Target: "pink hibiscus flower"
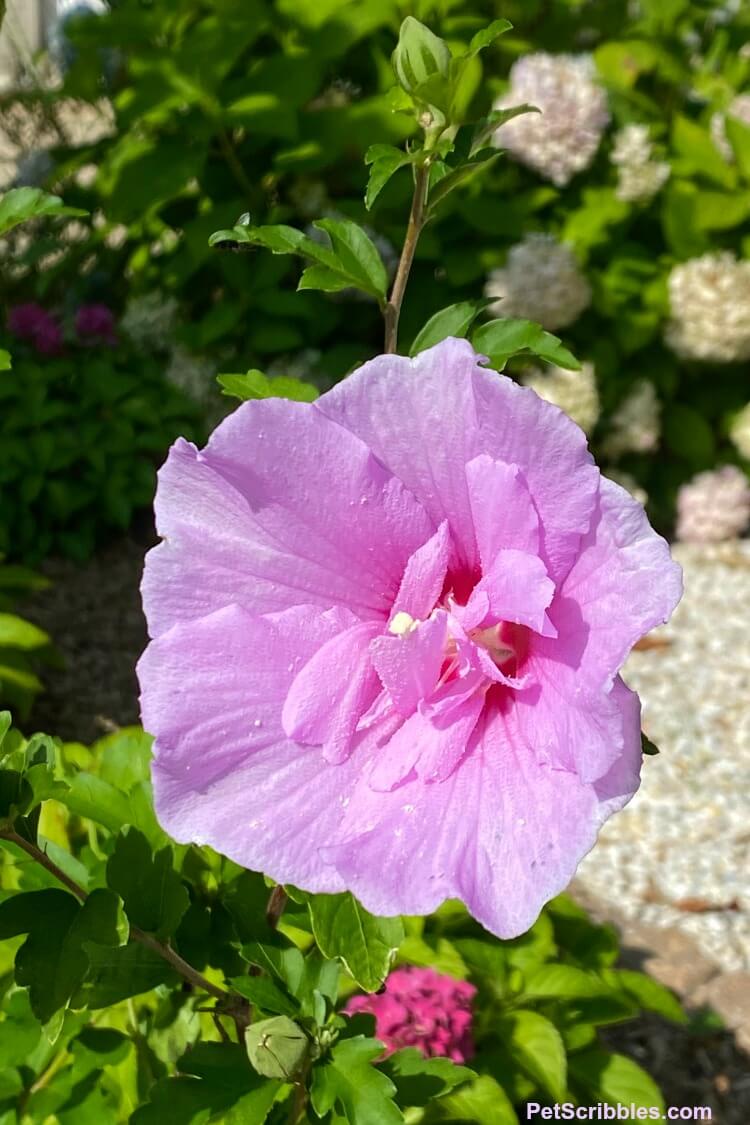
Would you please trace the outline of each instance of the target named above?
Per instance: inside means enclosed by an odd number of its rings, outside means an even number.
[[[485,368],[466,340],[449,339],[412,360],[387,354],[368,363],[312,405],[271,399],[245,403],[217,428],[203,452],[180,439],[160,472],[155,515],[164,542],[148,554],[142,590],[152,640],[139,664],[144,726],[156,736],[153,775],[157,817],[177,841],[203,841],[245,866],[313,892],[352,891],[369,910],[381,915],[429,913],[448,897],[459,897],[482,924],[502,938],[526,931],[545,902],[566,886],[604,821],[627,802],[638,787],[641,757],[639,701],[617,675],[634,642],[673,611],[681,592],[680,571],[636,500],[598,472],[579,427],[533,392]]]
[[[432,969],[407,966],[393,971],[389,976],[381,993],[373,995],[357,995],[351,998],[345,1008],[346,1014],[369,1013],[375,1017],[376,1035],[386,1046],[386,1055],[405,1047],[415,1047],[426,1057],[448,1057],[460,1065],[473,1058],[474,1048],[471,1032],[472,1016],[471,1004],[477,990],[473,985],[436,972]]]

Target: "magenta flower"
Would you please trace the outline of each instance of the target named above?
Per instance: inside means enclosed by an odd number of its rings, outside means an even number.
[[[346,1005],[345,1012],[351,1016],[361,1011],[375,1016],[376,1035],[385,1045],[387,1055],[406,1047],[415,1047],[426,1057],[448,1057],[460,1065],[473,1058],[474,1048],[471,1033],[472,1013],[471,1004],[477,990],[473,985],[436,972],[432,969],[407,966],[393,971],[389,976],[381,993],[373,995],[355,995]]]
[[[117,345],[118,340],[115,328],[115,318],[109,307],[100,303],[80,305],[77,311],[74,324],[76,335],[83,344],[103,344],[112,347]]]
[[[8,317],[8,330],[19,339],[29,342],[39,354],[51,356],[60,354],[63,347],[63,336],[61,327],[53,317],[39,304],[32,302],[12,307]]]
[[[639,701],[617,675],[634,642],[673,611],[681,592],[680,571],[639,504],[595,467],[580,428],[533,392],[483,367],[467,341],[449,339],[412,360],[391,355],[376,357],[312,405],[272,399],[245,403],[218,427],[203,452],[179,439],[160,473],[155,512],[163,542],[148,554],[142,590],[152,640],[139,664],[144,726],[156,736],[153,775],[158,819],[178,842],[202,841],[249,868],[313,892],[352,891],[374,914],[427,914],[448,897],[459,897],[482,924],[499,936],[518,935],[530,926],[544,903],[566,886],[604,821],[630,799],[640,783]]]

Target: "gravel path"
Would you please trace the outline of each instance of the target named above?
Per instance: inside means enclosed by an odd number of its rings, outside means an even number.
[[[750,540],[707,547],[677,545],[674,554],[685,570],[685,595],[670,624],[651,634],[628,661],[624,677],[642,698],[644,729],[662,752],[644,763],[641,789],[628,807],[605,826],[599,842],[579,870],[580,883],[606,903],[614,904],[628,918],[662,926],[673,926],[694,937],[699,947],[725,970],[750,969]]]

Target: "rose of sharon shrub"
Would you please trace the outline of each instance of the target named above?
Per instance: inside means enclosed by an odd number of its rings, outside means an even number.
[[[393,971],[388,977],[383,992],[372,995],[358,995],[351,998],[345,1008],[346,1014],[369,1013],[375,1017],[376,1037],[382,1041],[388,1054],[403,1048],[414,1047],[426,1057],[448,1057],[460,1065],[473,1058],[474,1048],[471,1034],[472,1002],[477,990],[472,984],[438,973],[432,969],[407,966]]]
[[[178,440],[161,471],[156,501],[157,525],[165,541],[148,554],[142,592],[152,641],[139,664],[144,725],[156,736],[153,775],[157,815],[178,841],[203,841],[245,866],[313,892],[352,891],[374,914],[427,914],[448,897],[461,898],[480,923],[499,936],[519,935],[534,921],[543,903],[565,887],[608,816],[627,802],[640,784],[639,701],[617,675],[634,642],[669,616],[681,594],[681,573],[637,502],[597,471],[580,428],[533,392],[485,368],[467,341],[449,339],[411,360],[389,354],[372,360],[312,405],[272,399],[245,403],[216,429],[204,451]]]

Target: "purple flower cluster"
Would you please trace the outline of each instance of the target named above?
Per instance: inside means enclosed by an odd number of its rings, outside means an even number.
[[[62,353],[64,345],[63,328],[59,320],[37,303],[31,302],[12,307],[8,317],[8,330],[13,336],[30,344],[39,355],[57,356]],[[75,342],[85,346],[116,346],[118,341],[114,315],[109,307],[100,303],[81,305],[77,310],[74,321]]]
[[[474,1049],[471,1033],[472,1013],[471,1004],[476,991],[473,985],[436,972],[432,969],[408,966],[396,970],[388,977],[383,992],[375,995],[358,995],[351,998],[345,1009],[350,1016],[363,1011],[372,1014],[376,1022],[376,1035],[384,1044],[388,1054],[405,1047],[415,1047],[426,1057],[446,1057],[461,1065],[473,1057]]]
[[[39,354],[50,356],[59,355],[63,347],[63,335],[61,325],[44,308],[33,302],[16,306],[10,310],[8,321],[8,330],[19,339],[29,342]]]
[[[77,338],[83,344],[89,345],[102,344],[112,347],[117,345],[118,340],[115,328],[115,318],[110,308],[102,303],[94,303],[80,306],[76,313],[74,325]]]

